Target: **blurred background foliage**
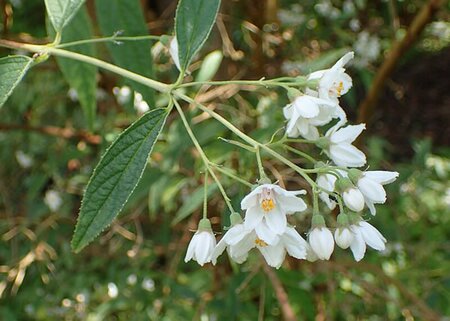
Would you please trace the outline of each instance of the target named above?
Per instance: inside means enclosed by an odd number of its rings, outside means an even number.
[[[72,254],[69,244],[84,188],[99,157],[115,136],[149,107],[140,95],[125,87],[122,78],[100,71],[97,76],[97,111],[93,131],[89,131],[76,92],[64,80],[53,58],[31,70],[1,111],[0,132],[0,320],[280,320],[280,306],[270,281],[255,252],[243,266],[232,265],[224,256],[215,268],[183,262],[186,247],[199,217],[202,200],[202,164],[179,120],[171,116],[140,183],[119,219],[81,254]],[[412,48],[400,60],[368,122],[365,149],[371,167],[400,171],[400,180],[388,187],[388,203],[380,207],[372,223],[388,238],[388,249],[380,254],[369,251],[362,262],[356,264],[349,253],[337,249],[331,262],[311,263],[289,259],[276,274],[289,296],[289,301],[299,320],[437,320],[450,313],[450,131],[450,97],[449,90],[450,43],[449,4],[444,2]],[[192,78],[241,79],[295,75],[330,66],[344,51],[355,50],[356,58],[349,70],[355,87],[344,98],[344,107],[353,121],[378,69],[395,41],[403,36],[414,17],[427,2],[422,0],[402,1],[333,0],[311,1],[275,0],[237,0],[224,2],[213,34],[192,68]],[[288,102],[284,92],[231,85],[213,88],[198,88],[197,99],[210,105],[253,137],[266,142],[283,124],[281,108]],[[255,181],[256,173],[254,156],[216,138],[232,138],[222,126],[191,109],[189,113],[196,134],[212,162],[225,165],[247,181]],[[0,0],[1,38],[27,42],[46,42],[44,0]],[[170,0],[141,1],[149,34],[171,34],[176,3]],[[177,75],[164,46],[152,42],[153,72],[157,78],[167,82],[174,81]],[[307,188],[304,181],[276,162],[266,160],[265,165],[272,177],[291,189]],[[215,186],[210,187],[209,212],[216,231],[228,225],[228,213]],[[221,176],[236,209],[247,189]],[[95,36],[99,34],[94,1],[86,1]],[[310,212],[293,220],[301,232],[307,232]],[[106,45],[97,45],[97,53],[102,59],[110,60]],[[164,97],[155,96],[155,106],[164,106]],[[286,154],[300,164],[305,160]],[[9,52],[1,49],[2,57]]]

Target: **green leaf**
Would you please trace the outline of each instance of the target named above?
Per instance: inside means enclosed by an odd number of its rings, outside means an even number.
[[[184,72],[189,65],[191,60],[207,39],[214,23],[220,6],[220,0],[180,0],[176,11],[175,24],[175,32],[178,44],[178,54],[181,68]]]
[[[96,81],[97,67],[67,58],[56,57],[59,66],[69,86],[76,90],[78,99],[84,113],[89,128],[92,129],[94,124],[96,109],[96,94],[97,88]],[[82,39],[89,39],[93,38],[92,25],[89,16],[84,8],[77,14],[66,28],[62,38],[62,42],[70,42]],[[95,56],[95,49],[93,44],[84,44],[71,47],[71,50],[88,56]],[[50,34],[54,33],[50,25],[48,27]]]
[[[33,63],[33,59],[25,56],[9,56],[0,59],[0,76],[1,74],[0,83],[0,106],[1,108],[14,89],[22,79],[26,73]]]
[[[50,20],[54,28],[57,32],[61,32],[64,27],[69,23],[86,0],[45,0],[46,9]]]
[[[139,0],[97,0],[95,3],[97,16],[101,33],[105,36],[110,36],[121,30],[121,36],[137,36],[148,35],[146,23]],[[107,45],[114,61],[118,66],[150,78],[152,78],[153,73],[152,66],[151,43],[147,40],[142,41],[127,41],[121,44],[113,43],[108,43]],[[154,92],[151,88],[139,83],[127,80],[127,83],[135,90],[141,93],[149,105],[154,105]]]
[[[176,224],[191,214],[203,204],[204,196],[204,187],[202,186],[196,189],[183,204],[177,213],[173,221],[172,220],[172,225]],[[215,193],[218,187],[216,183],[212,183],[214,184],[209,185],[207,195],[208,199]]]
[[[72,241],[72,249],[77,253],[94,239],[102,230],[106,228],[119,213],[138,183],[142,175],[153,147],[162,129],[168,114],[166,109],[155,109],[145,114],[128,128],[115,140],[102,157],[89,182],[84,195],[77,224]]]

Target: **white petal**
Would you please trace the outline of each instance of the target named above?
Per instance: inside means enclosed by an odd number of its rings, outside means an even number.
[[[308,244],[293,227],[288,227],[285,233],[280,237],[289,255],[298,259],[305,259],[307,254],[307,250]]]
[[[326,69],[322,70],[316,71],[312,73],[308,76],[308,80],[318,79],[322,77],[324,74],[324,73],[328,71],[330,69]]]
[[[357,125],[349,125],[336,131],[336,132],[331,135],[330,140],[333,143],[337,144],[342,142],[351,143],[358,137],[365,128],[365,124],[359,124]]]
[[[366,249],[366,244],[362,236],[359,228],[355,228],[353,229],[354,235],[354,239],[351,245],[350,244],[350,248],[356,261],[359,261],[364,257]]]
[[[229,253],[231,257],[235,260],[235,258],[240,258],[246,256],[251,249],[255,247],[256,234],[253,230],[253,232],[248,234],[238,243],[229,247]]]
[[[287,222],[286,215],[280,211],[278,207],[276,207],[267,214],[265,214],[265,219],[270,230],[271,230],[276,234],[282,234],[284,233],[287,226]]]
[[[195,257],[198,263],[202,266],[211,260],[211,255],[214,249],[215,245],[215,239],[212,233],[210,232],[203,231],[198,234],[199,239],[196,243],[195,253]]]
[[[354,58],[354,52],[351,51],[351,52],[346,53],[344,56],[339,59],[331,69],[339,69],[344,67],[350,60]]]
[[[279,236],[270,229],[268,227],[265,222],[262,222],[256,226],[255,230],[258,237],[260,239],[270,245],[274,245],[279,242]]]
[[[248,208],[245,215],[244,223],[245,229],[249,230],[253,230],[257,225],[261,223],[265,214],[259,206],[254,206],[249,208]]]
[[[260,251],[264,257],[268,265],[274,267],[278,269],[281,265],[285,257],[286,252],[283,247],[280,241],[277,245],[273,246],[267,246],[263,247],[257,246]]]
[[[301,117],[306,118],[312,118],[318,115],[319,113],[319,108],[318,104],[312,99],[319,99],[312,96],[309,100],[308,96],[304,95],[299,97],[294,101],[293,106]]]
[[[273,185],[267,184],[265,185],[270,186],[271,186],[270,188],[274,190],[276,193],[277,194],[282,195],[287,197],[291,197],[299,195],[304,195],[307,193],[306,190],[300,190],[288,191],[284,189],[277,185],[271,184]]]
[[[382,185],[369,178],[363,176],[358,180],[357,185],[360,191],[363,193],[364,197],[374,203],[384,203],[386,200],[386,193]]]
[[[223,237],[217,244],[213,251],[211,256],[211,260],[213,265],[216,265],[217,259],[224,251],[226,249],[227,245],[227,244],[225,241],[225,237]]]
[[[376,209],[373,202],[367,199],[365,199],[365,202],[370,211],[371,215],[376,215]]]
[[[226,240],[226,244],[233,245],[241,241],[247,234],[251,232],[251,231],[246,229],[243,223],[234,226],[229,229],[225,234],[223,238],[227,239]]]
[[[329,229],[324,227],[325,228],[314,228],[309,235],[309,241],[310,245],[315,253],[319,259],[324,260],[328,260],[333,252],[334,248],[334,241],[333,236]]]
[[[362,236],[365,242],[372,248],[379,251],[383,251],[385,248],[385,244],[386,240],[380,232],[374,227],[370,224],[366,222],[363,221],[359,223],[359,224]]]
[[[350,188],[344,192],[343,195],[344,202],[347,207],[353,211],[358,212],[362,211],[364,207],[365,201],[364,202],[364,197],[360,191],[356,188]]]
[[[257,187],[247,195],[245,196],[241,202],[241,209],[244,210],[257,205],[258,195],[262,193],[263,185]]]
[[[194,255],[194,251],[196,247],[196,243],[197,239],[196,240],[195,233],[191,240],[188,246],[188,247],[184,261],[187,262],[192,259]]]
[[[279,195],[276,197],[277,205],[282,209],[280,210],[284,213],[288,213],[301,212],[305,210],[306,210],[307,206],[305,202],[300,198],[295,196],[289,196]]]
[[[335,164],[339,166],[352,167],[358,167],[363,166],[366,162],[366,158],[363,152],[353,146],[349,144],[342,144],[338,145],[331,145],[329,153],[331,158]]]
[[[289,104],[284,107],[283,108],[283,114],[286,119],[290,119],[292,117],[293,109],[294,111],[292,104]]]
[[[366,177],[370,179],[383,185],[391,183],[395,181],[399,175],[399,173],[398,172],[390,171],[367,171],[364,173],[364,177]]]

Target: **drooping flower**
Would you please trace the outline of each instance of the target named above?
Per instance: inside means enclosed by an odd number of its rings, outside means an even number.
[[[339,166],[352,167],[358,167],[363,166],[366,162],[366,157],[359,149],[352,145],[352,143],[361,133],[365,128],[365,124],[360,124],[358,125],[349,125],[344,128],[339,128],[339,126],[335,126],[329,129],[325,135],[327,141],[326,152],[334,163]]]
[[[345,205],[351,210],[357,212],[359,212],[363,210],[365,202],[364,201],[364,197],[358,188],[354,187],[350,187],[343,192],[342,195]]]
[[[283,110],[284,115],[288,122],[286,129],[286,134],[290,137],[296,137],[301,136],[307,139],[314,140],[319,139],[319,133],[317,127],[327,124],[334,118],[338,117],[338,112],[335,110],[341,107],[331,101],[307,95],[300,95],[292,103],[284,107]]]
[[[242,224],[237,224],[230,229],[218,243],[214,251],[212,259],[213,264],[215,264],[218,256],[226,249],[231,259],[238,263],[242,263],[247,259],[249,251],[255,247],[259,250],[265,259],[268,265],[276,268],[280,267],[287,253],[291,256],[300,259],[306,259],[308,244],[298,233],[293,227],[287,227],[284,233],[277,237],[277,242],[273,244],[268,244],[258,236],[255,230],[248,231],[244,229]],[[227,233],[234,229],[230,234]]]
[[[325,225],[325,221],[321,215],[313,215],[313,227],[308,236],[308,240],[310,245],[312,249],[319,259],[324,260],[329,260],[334,250],[334,240],[333,236],[331,232]]]
[[[391,183],[395,181],[399,174],[398,172],[388,171],[368,171],[362,172],[353,168],[349,173],[349,174],[355,183],[364,199],[365,203],[369,209],[372,215],[376,215],[376,210],[374,204],[381,204],[385,203],[386,199],[386,192],[382,185]]]
[[[310,74],[308,77],[308,80],[319,79],[318,90],[318,97],[323,99],[330,100],[336,103],[338,102],[338,98],[348,92],[352,85],[352,80],[350,76],[346,73],[344,67],[354,56],[354,52],[349,52],[336,62],[330,69],[320,70]]]
[[[171,41],[170,40],[169,51],[170,55],[174,63],[179,71],[181,71],[181,67],[179,59],[179,55],[178,42],[176,37],[173,37]]]
[[[383,251],[385,248],[386,239],[384,237],[377,229],[370,224],[364,221],[360,221],[359,223],[349,226],[354,235],[354,237],[350,247],[356,261],[360,261],[364,257],[366,249],[366,244],[370,247],[378,251]]]
[[[244,225],[247,230],[255,230],[261,236],[263,241],[269,244],[273,243],[274,236],[283,234],[285,232],[287,225],[286,215],[296,212],[304,211],[307,207],[305,202],[296,196],[306,194],[305,190],[293,191],[288,191],[277,185],[271,184],[264,184],[257,187],[244,198],[241,203],[242,210],[246,210]]]
[[[349,220],[347,215],[343,213],[340,213],[337,218],[337,221],[338,227],[335,231],[334,236],[336,244],[343,249],[347,249],[352,243],[354,239],[354,233],[353,233],[349,224]]]
[[[191,259],[197,261],[198,264],[202,266],[206,263],[211,261],[212,254],[214,249],[216,245],[216,240],[212,230],[210,221],[207,219],[202,219],[199,223],[197,232],[195,233],[190,242],[187,251],[184,261],[187,262]]]

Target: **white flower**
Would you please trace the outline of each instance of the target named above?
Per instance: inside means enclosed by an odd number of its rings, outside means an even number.
[[[361,193],[359,189],[354,187],[350,187],[344,191],[342,195],[343,197],[344,202],[347,207],[353,211],[358,212],[362,211],[365,203],[363,194]]]
[[[211,261],[211,257],[214,249],[216,245],[216,240],[212,231],[210,223],[208,219],[202,219],[199,224],[199,228],[190,241],[184,261],[187,262],[192,259],[202,266],[206,263]]]
[[[349,228],[345,227],[340,227],[335,230],[334,236],[336,244],[343,249],[347,249],[352,243],[354,239],[354,235],[352,231]]]
[[[365,154],[351,144],[361,133],[365,128],[365,124],[360,124],[358,125],[349,125],[344,128],[339,128],[339,126],[335,126],[329,129],[326,134],[329,144],[328,148],[326,151],[333,162],[338,166],[353,167],[358,167],[363,166],[366,162]]]
[[[298,259],[306,259],[308,244],[298,233],[293,227],[287,227],[284,233],[277,237],[277,242],[273,244],[268,244],[258,236],[255,230],[246,230],[242,223],[231,227],[219,242],[214,250],[212,257],[213,264],[215,264],[218,256],[226,249],[231,259],[238,263],[242,263],[247,259],[249,251],[256,247],[264,257],[268,265],[276,268],[280,267],[285,257],[286,253]]]
[[[330,174],[319,174],[317,177],[316,182],[320,188],[321,188],[330,192],[333,192],[335,188],[335,183],[337,179],[338,178],[334,175]],[[329,194],[323,191],[319,192],[319,196],[323,202],[327,205],[330,210],[334,209],[337,203],[330,199]]]
[[[391,183],[396,180],[399,174],[398,172],[384,171],[367,171],[362,173],[356,184],[359,190],[362,194],[364,198],[366,204],[370,211],[372,215],[376,215],[376,210],[374,204],[381,204],[385,203],[386,199],[386,193],[382,185]]]
[[[173,37],[170,43],[169,52],[174,63],[178,69],[179,70],[181,71],[181,67],[179,59],[179,57],[178,42],[176,37]]]
[[[26,169],[31,167],[33,165],[33,161],[34,162],[32,157],[25,153],[21,150],[17,150],[15,154],[17,162],[18,162],[21,167]]]
[[[353,52],[349,52],[336,62],[334,66],[329,69],[317,71],[309,75],[308,79],[319,79],[318,92],[319,98],[330,100],[337,103],[339,97],[344,94],[347,93],[352,86],[352,80],[350,76],[345,72],[344,65],[355,56]]]
[[[54,190],[48,190],[45,194],[44,200],[45,204],[49,207],[52,212],[56,212],[61,206],[63,202],[59,192]]]
[[[352,252],[356,261],[360,261],[364,257],[366,249],[366,244],[370,247],[378,251],[383,251],[385,248],[386,239],[383,236],[377,229],[370,224],[364,221],[362,221],[350,227],[354,235],[354,238],[350,246]]]
[[[340,107],[330,101],[307,95],[297,96],[293,103],[284,107],[283,110],[284,115],[288,122],[286,129],[286,134],[290,137],[298,137],[299,135],[307,139],[315,140],[319,138],[319,133],[316,127],[324,125],[330,122],[332,118],[337,117],[335,109]]]
[[[304,211],[307,207],[305,202],[296,195],[301,195],[307,192],[303,190],[295,191],[288,191],[274,184],[264,184],[257,187],[244,198],[241,203],[242,210],[246,210],[245,220],[244,225],[246,230],[255,230],[258,236],[262,237],[263,241],[269,244],[273,244],[274,236],[283,234],[286,230],[287,224],[286,214],[291,214],[298,211]]]
[[[333,236],[331,232],[328,228],[324,227],[314,227],[309,234],[309,243],[312,249],[319,259],[324,260],[328,260],[333,252],[334,248],[334,241]]]

